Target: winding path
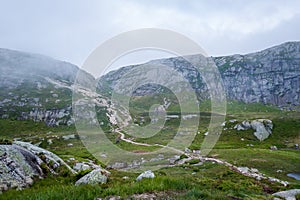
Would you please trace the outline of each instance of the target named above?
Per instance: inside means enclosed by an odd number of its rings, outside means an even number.
[[[214,158],[204,157],[198,154],[189,153],[170,147],[164,145],[156,144],[151,145],[151,144],[135,142],[125,138],[125,134],[123,133],[118,129],[114,131],[121,135],[120,139],[125,142],[141,146],[159,146],[163,148],[169,148],[181,154],[183,154],[187,156],[187,158],[182,160],[182,162],[178,162],[177,165],[183,164],[185,162],[192,159],[199,159],[199,162],[213,162],[224,165],[228,167],[232,170],[245,176],[254,178],[258,180],[265,179],[265,180],[269,180],[271,182],[277,182],[285,186],[289,184],[287,181],[283,181],[276,178],[270,177],[268,177],[261,173],[257,171],[258,172],[252,172],[248,170],[245,170],[246,167],[238,167],[228,162],[218,159]],[[171,166],[169,167],[173,166],[175,165],[169,165]]]

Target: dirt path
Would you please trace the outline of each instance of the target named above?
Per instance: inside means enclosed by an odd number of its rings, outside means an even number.
[[[125,138],[125,134],[119,131],[121,130],[117,129],[116,132],[121,135],[120,139],[125,142],[141,146],[159,146],[163,148],[169,148],[181,154],[183,154],[187,156],[187,158],[183,159],[183,163],[186,161],[193,159],[199,159],[199,162],[214,162],[226,166],[232,170],[245,176],[254,178],[258,180],[260,180],[265,179],[270,181],[271,182],[277,182],[285,186],[289,184],[287,181],[283,181],[276,178],[266,176],[255,169],[250,169],[246,167],[238,167],[228,162],[219,159],[213,158],[205,157],[191,153],[187,153],[183,151],[170,147],[164,145],[156,144],[151,145],[151,144],[135,142],[131,140]],[[182,164],[182,162],[178,162],[177,166],[178,165]],[[175,165],[170,165],[170,167],[174,166]]]

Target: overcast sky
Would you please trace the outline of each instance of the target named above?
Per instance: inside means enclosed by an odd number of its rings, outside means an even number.
[[[272,0],[214,0],[201,1],[197,0],[168,1],[154,0],[144,1],[124,0],[108,1],[90,0],[86,1],[66,0],[18,0],[0,0],[0,47],[43,54],[81,66],[89,54],[99,45],[106,40],[122,32],[140,28],[158,28],[169,29],[185,35],[195,41],[210,55],[225,55],[237,53],[246,53],[259,50],[288,41],[300,41],[300,1],[296,0],[292,1],[284,0],[280,1]],[[156,54],[149,56],[137,56],[136,62],[143,62]],[[119,63],[122,64],[130,64],[131,58]]]

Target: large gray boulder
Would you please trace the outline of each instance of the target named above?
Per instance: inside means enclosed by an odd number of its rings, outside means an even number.
[[[23,148],[16,145],[0,145],[0,191],[7,190],[11,188],[21,189],[27,187],[33,183],[33,177],[43,177],[43,172],[40,166],[43,161],[33,153]]]
[[[61,165],[65,165],[72,172],[74,172],[65,162],[56,155],[44,149],[35,146],[29,143],[17,141],[12,144],[4,145],[0,145],[0,192],[6,190],[13,188],[20,189],[27,187],[33,184],[33,178],[36,177],[42,178],[45,176],[45,172],[55,173],[55,169]]]
[[[239,124],[234,125],[234,129],[239,130],[245,130],[252,129],[256,132],[254,132],[255,137],[261,141],[262,141],[268,138],[271,133],[272,135],[273,124],[271,120],[267,119],[258,119],[254,120],[251,121],[247,120],[246,120]]]
[[[88,184],[94,185],[97,184],[105,184],[107,181],[108,177],[110,173],[108,171],[101,168],[99,168],[94,170],[82,177],[77,181],[76,181],[75,185]]]
[[[281,197],[287,200],[296,200],[296,197],[294,197],[298,194],[300,194],[300,189],[294,189],[285,191],[278,192],[273,194],[273,196],[276,196]]]
[[[37,156],[41,155],[41,154],[45,156],[45,159],[47,163],[48,163],[52,162],[54,166],[58,166],[56,167],[63,165],[67,168],[74,174],[76,173],[70,166],[63,161],[60,157],[53,153],[44,149],[29,143],[25,142],[18,141],[14,141],[14,145],[15,144],[24,148],[31,152]]]

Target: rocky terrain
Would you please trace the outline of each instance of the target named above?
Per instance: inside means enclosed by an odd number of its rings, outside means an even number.
[[[80,70],[77,66],[64,62],[55,60],[45,56],[4,49],[0,49],[0,118],[11,118],[22,120],[44,121],[49,126],[66,125],[70,125],[74,123],[74,119],[72,116],[72,87],[75,79],[78,72],[82,73],[84,78],[80,79],[81,84],[85,85],[94,81],[94,77],[87,73]],[[271,104],[286,109],[299,109],[300,103],[300,70],[298,66],[300,65],[300,42],[290,42],[255,53],[220,57],[213,58],[221,74],[226,94],[228,100],[236,100],[248,103],[259,102],[265,104]],[[148,63],[168,66],[183,74],[197,93],[200,100],[209,99],[209,92],[203,79],[195,67],[181,57],[155,60]],[[111,72],[99,79],[98,87],[101,93],[105,94],[113,89],[118,84],[118,80],[126,73],[138,67],[138,65],[121,68],[121,69]],[[165,92],[165,89],[153,84],[147,84],[135,90],[134,95],[142,95]]]
[[[57,169],[62,166],[66,167],[70,172],[75,173],[75,171],[68,166],[63,160],[56,155],[46,150],[33,145],[29,143],[21,142],[17,141],[12,144],[0,145],[0,191],[7,190],[13,188],[21,189],[29,186],[33,184],[34,179],[41,178],[45,177],[47,172],[51,173],[56,174]]]
[[[289,42],[254,53],[243,55],[238,54],[230,56],[214,57],[213,59],[220,72],[227,97],[228,100],[235,100],[247,103],[259,103],[276,105],[281,108],[290,109],[299,109],[300,103],[300,42]],[[177,71],[182,73],[196,91],[200,99],[209,98],[207,87],[201,76],[195,67],[194,67],[182,57],[176,57],[172,58],[151,61],[145,64],[156,64],[169,66]],[[103,90],[114,90],[120,78],[125,74],[140,66],[139,65],[122,68],[111,72],[101,78],[99,84],[99,88]],[[164,89],[152,84],[147,84],[137,89],[134,94],[138,96],[152,93],[158,93]],[[191,57],[198,57],[197,54]]]

